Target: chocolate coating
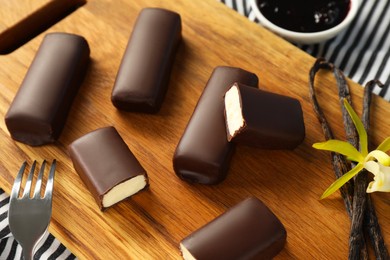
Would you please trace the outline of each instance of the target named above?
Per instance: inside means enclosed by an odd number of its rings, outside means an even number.
[[[168,10],[156,8],[146,8],[141,11],[138,17],[121,63],[114,86],[111,99],[114,106],[121,110],[151,113],[156,113],[160,109],[167,90],[175,54],[181,40],[181,19],[179,14]]]
[[[35,37],[74,11],[78,8],[86,3],[86,0],[60,0],[52,1],[47,0],[47,3],[37,10],[31,10],[31,13],[26,15],[27,16],[18,18],[21,19],[14,24],[10,24],[6,29],[0,27],[0,54],[8,54]]]
[[[72,103],[84,78],[88,63],[90,50],[87,42],[83,37],[76,35],[64,33],[51,33],[46,35],[12,103],[5,117],[5,122],[12,138],[18,141],[34,146],[51,143],[58,139],[63,128]]]
[[[305,129],[302,109],[299,101],[293,98],[250,87],[236,82],[233,86],[238,87],[244,123],[243,127],[232,136],[228,134],[228,140],[237,143],[264,149],[293,149],[299,145],[304,140],[305,134]],[[226,114],[225,109],[225,118],[227,123]]]
[[[267,206],[255,197],[251,197],[236,205],[215,219],[191,234],[182,240],[181,244],[196,260],[221,259],[271,259],[277,255],[283,248],[287,237],[287,233],[283,225]]]
[[[114,127],[104,127],[91,132],[79,138],[69,145],[69,154],[75,169],[97,202],[101,210],[105,208],[103,204],[103,198],[112,188],[130,179],[140,175],[144,175],[146,180],[147,175],[145,170],[130,150],[117,131]]]
[[[240,82],[257,88],[258,83],[258,79],[256,75],[239,68],[227,67],[216,67],[213,72],[200,98],[184,132],[177,146],[173,159],[173,166],[176,174],[183,180],[205,184],[215,184],[220,182],[226,177],[233,151],[233,144],[227,141],[224,117],[224,102],[223,97],[228,88],[235,82]]]

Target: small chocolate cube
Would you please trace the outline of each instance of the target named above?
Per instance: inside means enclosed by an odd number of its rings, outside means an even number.
[[[114,127],[106,127],[98,129],[87,134],[74,141],[69,147],[69,152],[75,169],[87,187],[94,197],[101,210],[105,209],[137,193],[148,185],[148,178],[145,170],[130,150],[117,131]]]

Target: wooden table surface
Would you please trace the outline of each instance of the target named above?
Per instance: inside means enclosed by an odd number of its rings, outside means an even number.
[[[288,234],[287,244],[276,259],[346,259],[348,254],[349,220],[339,193],[320,201],[319,196],[335,179],[331,166],[329,153],[315,150],[310,146],[315,142],[324,140],[320,126],[313,112],[308,96],[308,73],[315,60],[305,53],[214,0],[185,1],[131,0],[90,0],[88,3],[48,30],[12,53],[0,57],[0,114],[3,118],[46,32],[67,32],[83,35],[90,44],[92,61],[85,81],[73,105],[66,125],[57,143],[41,147],[32,147],[12,140],[3,120],[0,120],[0,187],[9,192],[21,162],[56,158],[58,162],[53,205],[53,214],[50,231],[80,259],[180,259],[179,243],[181,239],[252,194],[262,200],[280,219],[285,226]],[[256,73],[260,80],[259,88],[297,98],[302,104],[306,129],[306,139],[295,151],[267,151],[238,145],[233,158],[227,179],[219,185],[211,186],[189,184],[178,179],[173,171],[172,155],[213,68],[219,65],[235,66]],[[181,13],[183,29],[183,43],[178,51],[167,95],[160,113],[153,115],[120,112],[110,103],[110,95],[121,59],[138,13],[145,7],[162,7]],[[104,212],[100,210],[75,171],[68,156],[67,147],[72,141],[93,130],[110,125],[115,126],[125,141],[147,171],[150,178],[150,188]],[[330,73],[320,73],[317,80],[318,95],[337,137],[343,140],[344,136],[335,83]],[[390,105],[379,98],[374,98],[372,114],[372,139],[375,145],[390,134]],[[386,242],[390,244],[390,193],[374,193],[373,197]],[[349,82],[356,110],[361,111],[362,87]],[[7,12],[2,8],[0,20],[7,19]]]

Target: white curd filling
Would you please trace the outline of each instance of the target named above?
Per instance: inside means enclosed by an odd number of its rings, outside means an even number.
[[[225,102],[226,118],[227,124],[228,136],[232,136],[231,137],[235,135],[237,131],[244,126],[244,118],[243,118],[239,91],[237,86],[235,85],[234,85],[226,92],[225,97]]]
[[[121,183],[114,187],[109,191],[105,194],[102,201],[103,207],[109,207],[122,200],[126,198],[131,196],[141,190],[145,187],[147,183],[146,179],[144,175],[140,175]]]
[[[180,243],[180,247],[182,254],[184,260],[194,260],[197,258],[194,258],[190,252],[186,249],[182,243]]]

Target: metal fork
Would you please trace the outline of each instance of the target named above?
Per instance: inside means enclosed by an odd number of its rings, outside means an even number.
[[[47,230],[51,218],[52,206],[52,196],[54,180],[54,176],[56,165],[56,160],[53,160],[49,174],[45,192],[43,197],[41,197],[41,185],[46,163],[46,161],[43,161],[36,183],[34,192],[31,197],[30,194],[31,186],[36,164],[36,161],[33,162],[28,176],[24,190],[23,195],[19,198],[20,191],[23,174],[27,163],[23,163],[16,178],[11,192],[8,216],[10,229],[14,237],[23,248],[23,256],[25,260],[29,260],[33,259],[35,247],[41,239]]]

